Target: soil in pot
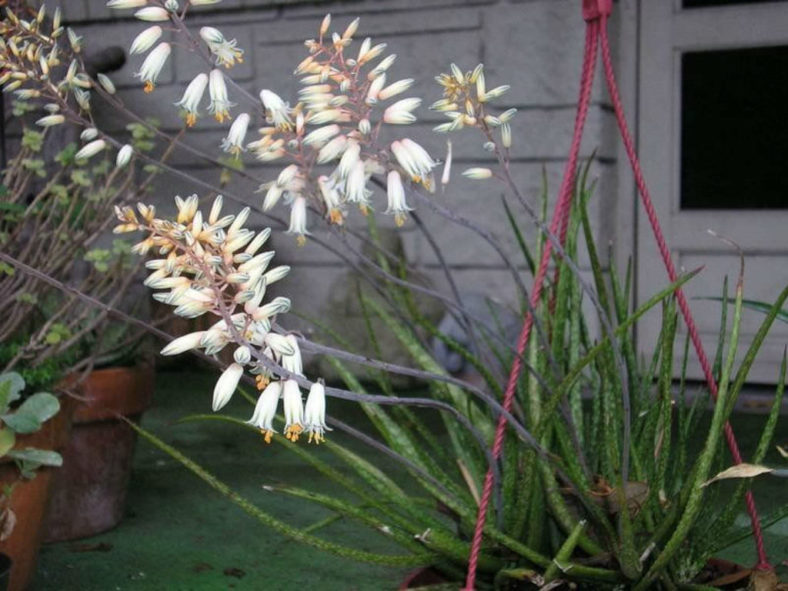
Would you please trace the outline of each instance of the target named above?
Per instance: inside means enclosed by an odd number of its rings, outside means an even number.
[[[63,466],[56,475],[49,514],[45,526],[45,542],[52,542],[77,539],[92,536],[115,527],[123,517],[127,489],[130,477],[136,434],[130,426],[118,418],[119,414],[137,422],[143,411],[149,407],[153,391],[153,370],[151,366],[143,365],[134,367],[120,367],[95,370],[76,387],[81,400],[77,403],[71,437],[63,453]]]

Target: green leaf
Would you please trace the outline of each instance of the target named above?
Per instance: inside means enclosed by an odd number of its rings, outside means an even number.
[[[41,426],[41,422],[37,419],[35,415],[17,412],[13,414],[6,414],[0,415],[0,419],[11,429],[17,433],[22,434],[32,433],[39,430]]]
[[[20,374],[13,372],[9,372],[0,375],[0,410],[5,411],[9,404],[20,398],[21,394],[25,386],[25,382]]]
[[[60,404],[57,398],[51,394],[47,393],[36,393],[27,399],[18,409],[17,414],[29,414],[35,417],[41,424],[57,414],[60,408]]]
[[[32,448],[11,450],[8,454],[8,456],[20,461],[29,462],[33,462],[41,465],[52,466],[62,466],[62,456],[56,452],[48,450],[43,450]]]
[[[12,430],[4,428],[0,428],[0,457],[4,456],[14,445],[16,439],[15,434]]]

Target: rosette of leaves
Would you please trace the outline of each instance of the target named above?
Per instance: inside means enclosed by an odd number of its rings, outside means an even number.
[[[17,465],[23,478],[29,479],[34,477],[37,469],[43,466],[62,466],[62,456],[54,451],[27,447],[21,448],[15,447],[17,436],[34,433],[40,430],[44,423],[56,415],[60,409],[60,403],[54,395],[44,392],[40,392],[24,397],[25,381],[17,372],[0,374],[0,443],[0,458],[11,458]]]

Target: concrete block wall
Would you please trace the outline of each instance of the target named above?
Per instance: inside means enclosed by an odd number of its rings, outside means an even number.
[[[306,1],[226,0],[190,13],[189,22],[195,31],[204,24],[218,27],[245,50],[245,62],[228,72],[254,98],[261,88],[270,88],[293,102],[298,88],[292,69],[307,54],[302,40],[313,37],[325,12],[333,13],[333,28],[340,30],[357,15],[362,18],[357,38],[369,35],[399,56],[389,73],[392,80],[408,77],[418,80],[409,95],[424,98],[418,124],[400,130],[422,144],[437,158],[444,158],[446,136],[434,134],[430,128],[444,120],[426,107],[441,96],[433,77],[454,62],[468,70],[483,61],[489,87],[509,83],[512,89],[498,102],[502,108],[517,107],[514,123],[513,169],[522,193],[537,207],[544,169],[552,200],[558,189],[574,122],[584,36],[579,0],[386,0]],[[466,167],[492,165],[479,137],[469,132],[451,135],[454,148],[454,176],[448,192],[434,195],[435,201],[478,223],[496,235],[529,284],[517,245],[500,203],[503,187],[492,181],[468,181],[458,173]],[[517,297],[501,257],[480,238],[419,206],[418,213],[430,227],[462,290],[486,293],[513,304]],[[580,157],[594,157],[590,173],[598,182],[591,213],[597,236],[604,243],[615,238],[617,188],[615,122],[598,76]],[[273,241],[280,262],[293,265],[292,275],[282,287],[298,309],[318,317],[328,312],[324,305],[333,286],[347,270],[342,260],[312,240],[304,248],[296,248],[293,237],[276,232]],[[180,46],[169,61],[153,94],[145,95],[134,75],[142,62],[141,56],[131,56],[122,70],[113,74],[121,98],[136,112],[157,117],[167,131],[179,130],[182,125],[172,104],[180,98],[183,88],[196,73],[208,70],[202,60]],[[70,0],[64,4],[66,19],[88,41],[88,53],[112,44],[126,47],[145,24],[128,17],[110,13],[103,0]],[[440,287],[444,281],[434,253],[412,222],[401,231],[408,260]],[[227,129],[205,115],[185,137],[186,143],[218,156],[218,145]],[[170,203],[174,194],[207,193],[205,187],[186,179],[167,174],[160,182],[156,194],[161,203]],[[175,152],[170,162],[213,184],[218,180],[218,172],[186,152]],[[245,201],[260,203],[256,180],[236,179],[226,189]],[[273,180],[279,167],[259,165],[250,157],[245,158],[248,173],[260,180]],[[242,110],[259,113],[259,104],[230,88],[236,114]],[[510,202],[527,237],[534,238],[533,226],[514,200]],[[345,247],[340,240],[316,229],[315,237],[342,251]],[[122,129],[124,122],[99,112],[99,122],[108,128]],[[353,212],[350,225],[363,226],[363,219]],[[275,209],[274,216],[286,221],[287,209]],[[617,38],[617,21],[611,22],[611,36]],[[580,257],[583,269],[588,270],[587,256]],[[382,211],[383,195],[374,200]]]

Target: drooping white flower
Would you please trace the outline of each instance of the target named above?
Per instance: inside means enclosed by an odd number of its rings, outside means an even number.
[[[507,123],[503,123],[501,126],[501,138],[502,144],[506,149],[511,148],[512,142],[512,137],[511,126]]]
[[[243,367],[237,363],[232,363],[225,370],[220,377],[215,386],[213,396],[212,407],[213,411],[217,411],[224,407],[229,401],[234,393],[243,374]]]
[[[273,350],[277,355],[292,355],[294,352],[292,345],[286,337],[277,333],[269,332],[265,338],[265,344]]]
[[[119,150],[116,159],[116,168],[122,168],[126,166],[130,161],[133,154],[133,148],[130,144],[126,144]]]
[[[83,159],[88,159],[96,154],[106,148],[106,144],[105,140],[101,139],[97,139],[89,143],[83,147],[75,154],[74,158],[78,160]]]
[[[284,369],[296,375],[303,375],[303,364],[300,349],[295,335],[287,335],[286,337],[293,349],[294,353],[291,355],[283,355],[281,363]],[[288,308],[289,306],[289,299],[288,301]]]
[[[330,141],[324,146],[320,150],[318,154],[317,161],[318,164],[324,164],[333,160],[340,156],[349,145],[349,141],[345,135],[339,135]]]
[[[275,206],[282,196],[284,192],[283,188],[279,184],[274,182],[270,184],[267,190],[263,203],[262,207],[263,211],[268,211]]]
[[[224,151],[232,154],[237,157],[241,154],[239,153],[244,150],[243,144],[248,128],[250,120],[250,116],[246,113],[242,113],[236,117],[230,128],[227,137],[222,140],[221,147]]]
[[[193,332],[175,339],[161,350],[160,354],[165,356],[176,355],[200,347],[202,339],[205,333],[203,330],[198,332]]]
[[[322,174],[318,179],[318,184],[325,204],[328,217],[331,223],[336,224],[342,224],[344,220],[344,215],[341,206],[340,196],[331,178]]]
[[[216,65],[231,68],[237,63],[242,63],[244,51],[237,47],[237,39],[227,40],[219,30],[213,27],[202,27],[200,30],[200,35],[207,45],[214,56]]]
[[[144,82],[144,91],[148,93],[153,91],[156,82],[171,52],[171,48],[170,44],[166,42],[161,42],[148,55],[144,61],[139,71],[136,75]]]
[[[444,187],[448,184],[450,180],[452,160],[452,144],[450,140],[447,140],[447,154],[446,159],[444,165],[441,183]]]
[[[406,138],[406,139],[394,141],[391,145],[391,150],[400,165],[414,182],[422,182],[429,177],[431,171],[437,164],[420,145],[413,141]]]
[[[185,120],[187,127],[192,127],[196,122],[198,115],[199,104],[202,100],[206,88],[208,84],[208,76],[204,73],[200,73],[188,84],[180,101],[176,102],[175,105],[182,108],[186,113]]]
[[[133,41],[129,50],[130,55],[144,53],[154,45],[162,35],[162,29],[159,25],[154,25],[147,28],[137,35]]]
[[[354,140],[348,140],[347,147],[346,147],[336,171],[336,174],[341,180],[347,177],[359,161],[361,149],[360,144]]]
[[[411,112],[421,105],[421,98],[406,98],[396,102],[388,107],[384,112],[383,120],[387,123],[392,124],[400,124],[404,125],[412,123],[416,121],[416,117]]]
[[[282,393],[282,383],[278,381],[273,381],[266,387],[260,395],[255,406],[252,417],[248,422],[261,430],[266,443],[270,443],[272,436],[275,431],[273,428],[273,419],[275,418],[279,399]]]
[[[396,224],[399,228],[404,224],[406,217],[406,212],[411,210],[406,201],[405,192],[399,172],[393,170],[389,172],[387,179],[387,188],[388,206],[385,213],[394,215]]]
[[[149,6],[136,11],[134,15],[139,20],[155,22],[160,21],[165,21],[169,20],[169,13],[165,8],[154,6]]]
[[[325,440],[324,434],[326,430],[330,430],[325,423],[326,404],[325,397],[325,388],[321,379],[317,382],[313,383],[308,394],[304,412],[304,426],[306,431],[309,435],[308,441],[318,444]]]
[[[288,130],[292,128],[293,122],[290,116],[288,105],[275,93],[267,89],[263,89],[260,94],[260,97],[268,117],[277,129]]]
[[[300,388],[295,380],[289,379],[285,381],[283,389],[283,402],[285,418],[285,427],[284,434],[290,441],[295,442],[297,441],[304,428],[303,423],[304,408]]]
[[[355,163],[350,172],[347,179],[345,192],[347,201],[353,203],[357,203],[364,213],[369,205],[368,194],[366,187],[366,174],[364,162],[359,160]]]
[[[235,105],[228,100],[226,84],[222,73],[219,69],[214,69],[210,72],[209,79],[209,92],[211,100],[209,110],[217,121],[221,123],[227,118],[229,118],[229,108]]]
[[[306,241],[305,235],[309,234],[307,227],[306,199],[298,195],[293,201],[291,205],[290,224],[287,232],[296,235],[298,245],[302,246]]]

